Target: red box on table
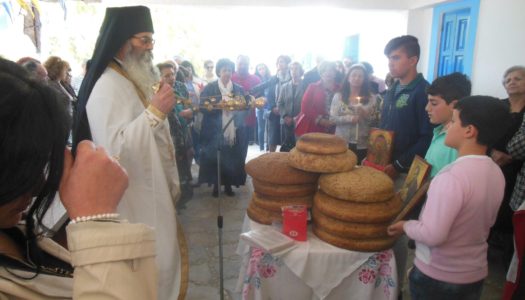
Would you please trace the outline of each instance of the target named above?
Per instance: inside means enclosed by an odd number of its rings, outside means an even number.
[[[306,241],[307,237],[307,207],[304,205],[293,205],[289,206],[283,206],[282,209],[283,223],[282,232],[286,235],[295,240],[300,241]]]

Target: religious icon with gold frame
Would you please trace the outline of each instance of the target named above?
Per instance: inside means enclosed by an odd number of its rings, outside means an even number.
[[[393,146],[394,132],[377,128],[371,128],[369,135],[368,144],[368,150],[366,159],[363,164],[369,166],[373,167],[380,170],[383,170],[385,166],[391,163]]]
[[[428,177],[429,173],[430,173],[431,165],[422,158],[416,154],[412,163],[407,176],[400,191],[401,199],[405,202],[413,197],[423,184]]]

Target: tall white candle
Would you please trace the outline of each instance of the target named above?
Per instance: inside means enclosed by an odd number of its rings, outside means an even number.
[[[359,138],[359,116],[358,109],[361,104],[361,97],[356,97],[357,101],[356,114],[357,112],[358,120],[356,124],[356,145],[358,144]]]

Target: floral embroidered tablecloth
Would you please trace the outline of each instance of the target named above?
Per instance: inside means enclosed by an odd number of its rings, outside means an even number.
[[[294,300],[313,299],[354,299],[362,300],[371,299],[392,300],[397,299],[397,276],[395,260],[392,249],[376,253],[366,253],[347,250],[335,247],[318,239],[313,233],[309,232],[307,242],[298,243],[297,247],[286,253],[272,255],[259,248],[251,247],[241,243],[237,250],[238,254],[243,255],[243,261],[240,272],[238,288],[242,290],[243,299],[290,299]],[[243,231],[256,228],[262,225],[248,220]]]

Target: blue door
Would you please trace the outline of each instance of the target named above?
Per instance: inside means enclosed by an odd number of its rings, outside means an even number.
[[[352,61],[357,62],[359,61],[359,37],[360,39],[359,33],[355,35],[349,36],[345,38],[345,44],[344,46],[343,57],[352,59]]]
[[[470,8],[453,11],[443,14],[439,52],[438,67],[437,73],[438,77],[455,72],[459,72],[464,73],[464,64],[467,47],[467,41],[470,17]]]

